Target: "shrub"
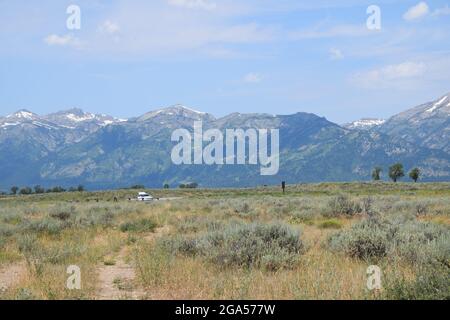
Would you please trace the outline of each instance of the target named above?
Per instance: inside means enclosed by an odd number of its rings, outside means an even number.
[[[28,300],[33,300],[37,299],[37,298],[30,289],[26,288],[20,288],[17,292],[15,296],[15,300],[21,300],[19,301]]]
[[[340,221],[333,219],[329,219],[331,220],[326,220],[320,223],[319,223],[318,227],[322,229],[338,229],[342,228],[342,224]]]
[[[0,235],[0,249],[3,249],[6,244],[7,240],[6,237]]]
[[[19,250],[24,256],[27,263],[33,272],[35,272],[38,276],[42,274],[46,264],[59,264],[65,262],[74,257],[78,257],[86,252],[87,248],[76,243],[67,244],[63,246],[61,246],[54,244],[43,246],[39,241],[36,235],[30,234],[25,234],[18,236],[17,241]]]
[[[445,226],[441,226],[431,223],[417,221],[414,217],[402,215],[383,219],[378,216],[373,216],[363,221],[352,226],[350,229],[339,232],[329,237],[328,241],[328,245],[331,250],[343,252],[353,257],[362,259],[379,258],[386,256],[393,258],[398,257],[414,265],[429,265],[433,264],[444,265],[450,260],[450,230]]]
[[[69,220],[72,216],[76,214],[76,208],[73,206],[68,206],[70,207],[64,206],[56,206],[50,210],[50,217],[51,217],[58,220],[64,221]]]
[[[263,268],[267,270],[277,270],[283,268],[290,268],[294,266],[300,254],[304,251],[304,246],[301,240],[299,231],[281,223],[268,224],[254,223],[250,224],[231,225],[220,231],[210,232],[198,238],[182,238],[178,237],[173,240],[166,240],[164,244],[172,253],[179,253],[191,255],[199,255],[204,257],[215,264],[226,267],[234,266],[248,268],[252,267]]]
[[[292,223],[301,223],[312,224],[312,221],[319,215],[313,211],[309,210],[305,210],[307,211],[296,211],[292,213],[290,219],[288,220]]]
[[[403,277],[389,282],[385,289],[385,294],[387,299],[402,300],[450,300],[450,268],[437,268],[426,267],[420,269],[413,280],[407,280]]]
[[[352,257],[367,260],[379,258],[386,256],[388,248],[387,237],[386,232],[377,227],[368,220],[365,221],[354,226],[350,229],[331,236],[328,240],[329,247],[334,251],[338,251],[343,252]]]
[[[210,230],[208,231],[217,230],[222,227],[222,222],[217,220],[210,217],[193,216],[189,216],[182,220],[178,222],[176,227],[178,232],[183,233],[197,232],[203,229]]]
[[[411,264],[418,265],[434,265],[438,266],[445,265],[449,265],[450,259],[450,233],[447,227],[428,222],[404,221],[396,221],[398,226],[395,231],[391,252],[400,256]]]
[[[9,237],[13,235],[16,229],[12,226],[6,225],[1,225],[0,223],[0,237],[5,237],[3,238]]]
[[[42,260],[42,249],[37,243],[37,237],[34,235],[25,234],[25,235],[19,237],[17,241],[19,250],[24,256],[27,263],[31,270],[39,276],[41,275],[44,269],[44,265]]]
[[[417,215],[423,215],[427,214],[428,210],[428,205],[425,203],[417,203],[415,208],[416,214]]]
[[[374,202],[372,197],[366,197],[361,200],[360,209],[361,207],[361,212],[366,214],[370,215],[374,213],[373,206],[373,202]]]
[[[14,212],[2,213],[0,211],[0,214],[1,218],[4,223],[16,225],[20,223],[22,220],[22,213],[18,212]]]
[[[44,232],[51,235],[56,235],[66,228],[70,227],[70,223],[66,221],[61,221],[50,217],[46,217],[41,220],[26,221],[25,223],[22,223],[22,229],[26,231],[40,232]]]
[[[360,211],[361,210],[357,204],[356,204],[350,199],[345,195],[341,194],[331,199],[328,203],[329,210],[328,214],[324,214],[326,215],[334,217],[334,216],[345,215],[352,215]]]
[[[36,215],[40,213],[40,209],[38,207],[34,206],[26,206],[26,207],[22,209],[23,213],[28,216],[32,216]]]
[[[153,232],[157,226],[156,222],[150,219],[142,219],[140,220],[131,222],[127,222],[120,225],[120,230],[123,232]]]
[[[142,208],[138,208],[139,206],[131,204],[124,205],[114,204],[104,204],[100,205],[97,204],[93,205],[89,205],[82,209],[79,213],[74,215],[74,222],[77,226],[84,227],[95,227],[93,226],[109,227],[113,225],[114,218],[118,215],[124,214],[139,213]]]
[[[165,238],[159,241],[159,245],[166,251],[174,255],[179,253],[184,255],[193,256],[199,253],[198,243],[197,239],[190,238],[179,236],[167,239]]]

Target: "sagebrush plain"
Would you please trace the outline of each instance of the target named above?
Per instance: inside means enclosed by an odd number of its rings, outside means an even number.
[[[278,187],[264,187],[249,189],[146,190],[154,196],[165,200],[143,203],[127,200],[136,196],[136,190],[125,190],[0,197],[0,299],[318,299],[450,299],[450,183],[381,183],[331,183],[290,185],[284,195]],[[367,268],[371,265],[378,265],[382,271],[381,290],[368,290]],[[74,265],[81,269],[81,289],[67,289],[67,268]]]

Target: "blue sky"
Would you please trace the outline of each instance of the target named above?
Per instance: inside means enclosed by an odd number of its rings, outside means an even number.
[[[288,114],[301,111],[316,113],[338,123],[342,123],[364,117],[387,117],[423,102],[433,100],[450,91],[450,1],[371,0],[297,1],[291,0],[115,0],[110,1],[84,0],[77,1],[45,0],[40,1],[0,0],[0,115],[5,115],[22,108],[41,114],[77,107],[96,113],[105,113],[120,117],[133,117],[161,107],[179,103],[219,116],[234,112],[264,112],[274,114]],[[67,8],[72,3],[81,8],[81,30],[70,30],[66,28]],[[381,30],[368,30],[366,25],[368,5],[377,4],[381,10]]]

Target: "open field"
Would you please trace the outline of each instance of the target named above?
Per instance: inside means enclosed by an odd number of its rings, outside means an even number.
[[[327,183],[289,186],[284,195],[279,188],[263,187],[253,189],[189,190],[147,190],[155,197],[176,199],[148,204],[128,201],[137,191],[127,190],[0,197],[0,299],[450,299],[450,183],[411,184],[375,183]],[[380,266],[382,273],[382,289],[370,291],[367,287],[367,269],[370,264]],[[77,265],[81,271],[81,290],[69,290],[66,286],[67,266]]]

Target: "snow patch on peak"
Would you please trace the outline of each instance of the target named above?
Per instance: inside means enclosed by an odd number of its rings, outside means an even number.
[[[21,124],[19,122],[15,122],[11,123],[6,122],[2,124],[1,127],[4,128],[12,126],[16,126]]]
[[[82,122],[94,119],[95,117],[95,115],[89,113],[85,113],[85,114],[81,116],[82,115],[78,115],[71,113],[70,113],[65,116],[70,120],[76,122]]]
[[[110,120],[105,120],[99,125],[103,126],[107,126],[114,123],[114,121]]]
[[[431,113],[433,112],[441,106],[448,98],[448,96],[446,96],[444,97],[433,105],[432,107],[426,110],[426,112]],[[449,104],[450,106],[450,103]]]
[[[26,110],[20,110],[15,113],[7,116],[7,118],[14,118],[25,119],[29,119],[29,120],[34,118],[34,114]]]
[[[203,112],[189,108],[183,105],[179,104],[174,106],[174,107],[178,109],[183,109],[197,114],[204,115],[207,113]]]
[[[178,104],[165,108],[164,108],[146,113],[146,114],[139,118],[142,121],[148,120],[154,118],[158,116],[179,116],[193,118],[198,118],[200,119],[208,115],[207,113],[198,111],[187,107],[183,105],[179,104]]]
[[[353,122],[349,124],[344,125],[344,127],[351,129],[369,129],[373,127],[379,126],[385,123],[386,121],[387,120],[379,119],[372,119],[367,118],[365,119],[361,119]]]

